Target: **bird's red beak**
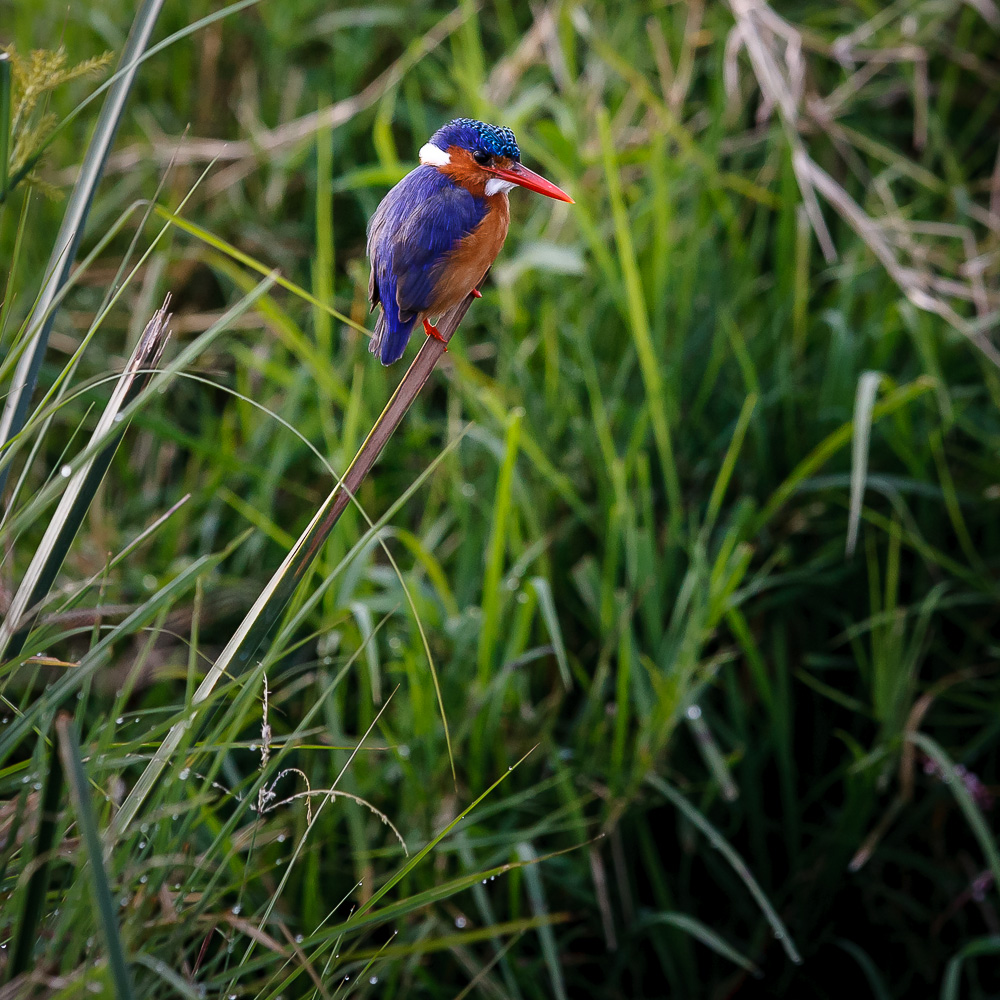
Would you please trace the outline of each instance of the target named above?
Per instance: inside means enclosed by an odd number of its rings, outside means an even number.
[[[557,186],[538,174],[518,163],[513,163],[510,168],[490,167],[482,168],[489,174],[503,180],[510,182],[554,199],[568,203],[573,204],[574,200]]]

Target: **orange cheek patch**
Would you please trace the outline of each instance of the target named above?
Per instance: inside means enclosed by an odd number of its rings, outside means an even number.
[[[438,168],[455,183],[460,185],[470,191],[475,197],[485,197],[485,186],[488,176],[476,162],[469,151],[456,146],[452,146],[448,149],[449,163]]]

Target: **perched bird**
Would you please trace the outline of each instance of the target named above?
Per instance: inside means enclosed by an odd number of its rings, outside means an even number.
[[[420,165],[403,178],[381,201],[369,225],[367,251],[371,264],[369,295],[372,310],[381,306],[370,348],[386,366],[402,357],[413,327],[422,321],[426,334],[444,340],[431,322],[472,294],[480,298],[478,287],[505,242],[509,223],[508,191],[517,185],[570,204],[573,200],[558,187],[520,164],[520,152],[512,130],[471,119],[456,119],[439,129],[419,151]]]

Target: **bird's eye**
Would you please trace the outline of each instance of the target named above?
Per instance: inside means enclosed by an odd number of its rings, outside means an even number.
[[[474,160],[479,164],[484,166],[490,162],[491,158],[490,154],[482,150],[476,150],[473,154]]]

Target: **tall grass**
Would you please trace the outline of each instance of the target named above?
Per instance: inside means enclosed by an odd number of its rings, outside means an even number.
[[[843,995],[845,977],[858,995],[986,997],[996,992],[998,854],[992,803],[997,757],[998,379],[998,23],[994,3],[771,7],[749,0],[724,5],[478,4],[239,4],[224,14],[199,1],[163,7],[57,311],[23,429],[0,457],[9,472],[0,574],[10,643],[0,677],[0,997],[641,996]],[[403,375],[368,357],[364,222],[435,126],[455,114],[475,114],[514,127],[526,159],[573,193],[574,207],[513,194],[514,226],[486,289],[370,474],[307,563],[294,557]],[[2,391],[11,394],[65,206],[22,181],[0,207]],[[42,3],[2,19],[0,40],[21,52],[63,45],[72,64],[125,46],[118,9]],[[48,96],[58,130],[36,169],[48,184],[73,185],[97,104],[73,112],[96,85],[72,80]],[[173,333],[148,385],[122,403],[122,370],[167,292]],[[285,610],[253,632],[261,608]],[[85,512],[69,492],[87,481]]]

